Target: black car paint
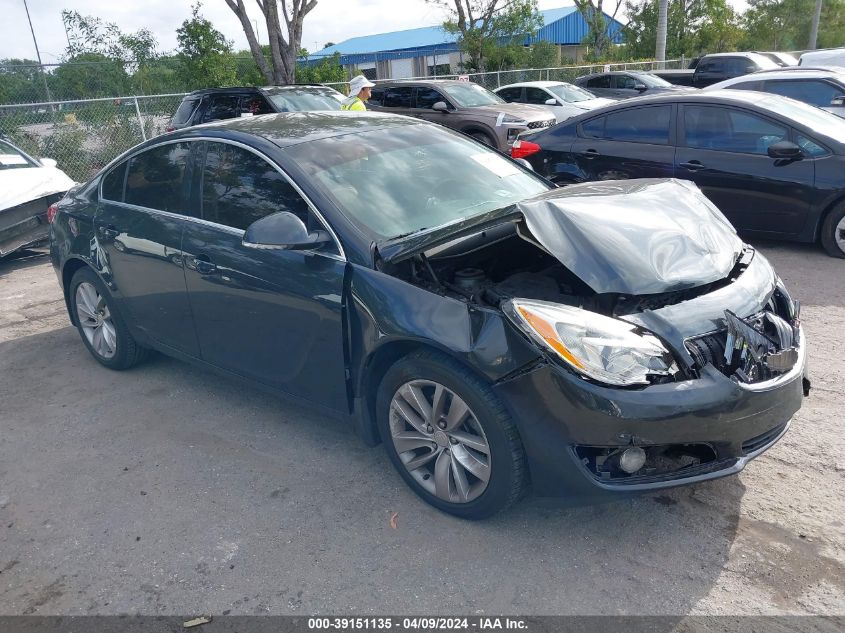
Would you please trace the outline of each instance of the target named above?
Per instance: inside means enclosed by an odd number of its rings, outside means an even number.
[[[738,229],[766,237],[785,238],[803,242],[815,242],[826,213],[845,198],[845,183],[842,178],[845,161],[845,144],[826,138],[819,140],[815,131],[798,121],[792,121],[755,107],[755,103],[772,97],[761,93],[725,90],[721,91],[645,97],[637,100],[636,108],[644,108],[659,105],[669,105],[673,108],[669,143],[664,145],[584,137],[579,126],[592,119],[635,106],[630,103],[607,106],[574,118],[549,130],[540,131],[524,138],[540,145],[542,150],[525,158],[538,173],[560,185],[594,180],[671,177],[694,181]],[[685,105],[735,109],[759,115],[789,128],[791,136],[798,133],[815,140],[829,151],[824,156],[788,161],[761,155],[684,147],[683,110]]]
[[[377,248],[304,178],[283,150],[286,144],[370,126],[425,124],[394,117],[343,118],[312,115],[287,117],[288,126],[274,125],[274,115],[178,132],[170,140],[227,138],[260,151],[295,179],[338,236],[346,258],[309,252],[245,251],[234,232],[231,240],[206,239],[203,220],[165,217],[147,227],[140,219],[130,219],[127,230],[143,229],[151,248],[137,254],[133,281],[113,275],[114,242],[121,229],[111,228],[97,215],[99,176],[64,199],[52,227],[51,258],[69,306],[68,283],[76,269],[89,265],[106,284],[120,311],[132,316],[138,299],[144,307],[161,306],[165,313],[147,315],[158,330],[155,335],[130,318],[127,325],[140,343],[231,377],[242,378],[346,418],[350,416],[359,435],[371,445],[378,441],[373,422],[374,391],[381,370],[413,348],[434,348],[464,364],[493,385],[514,417],[525,445],[534,490],[541,494],[595,494],[611,490],[589,479],[568,448],[573,441],[618,446],[653,442],[693,441],[717,432],[735,468],[701,475],[708,479],[737,471],[749,457],[736,454],[741,442],[788,421],[801,402],[801,374],[778,388],[776,397],[751,395],[717,371],[698,379],[638,389],[614,389],[591,383],[555,362],[549,353],[539,349],[500,312],[437,294],[376,270]],[[683,337],[707,321],[717,322],[726,304],[751,313],[764,306],[775,285],[771,270],[758,254],[758,274],[744,276],[740,282],[700,299],[641,314],[679,357],[684,355]],[[246,311],[252,331],[242,335],[241,346],[267,345],[267,336],[281,339],[288,326],[307,341],[291,355],[288,367],[273,367],[273,356],[290,352],[281,341],[253,367],[248,362],[254,351],[226,344],[236,320]],[[180,333],[170,329],[191,322],[177,288],[182,277],[184,298],[194,291],[202,295],[206,334],[196,339],[183,330],[182,346],[172,344]],[[217,270],[204,272],[197,265],[198,251],[213,248]],[[290,265],[290,275],[268,279],[268,266]],[[248,295],[247,307],[225,308],[231,297]],[[154,138],[115,160],[114,165],[130,154],[161,142]],[[687,483],[682,479],[661,483],[657,488]],[[148,279],[142,290],[133,285],[136,277]],[[205,358],[209,344],[220,357]],[[328,392],[308,387],[325,386],[333,380]],[[171,337],[170,345],[158,337]],[[268,330],[270,322],[281,326]]]

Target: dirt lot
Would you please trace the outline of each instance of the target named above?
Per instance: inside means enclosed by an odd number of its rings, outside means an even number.
[[[0,614],[226,613],[239,614],[381,613],[548,614],[845,614],[845,439],[842,410],[845,387],[845,261],[829,258],[813,247],[759,242],[803,307],[814,389],[784,440],[734,478],[592,507],[564,508],[530,499],[491,521],[471,524],[443,515],[422,503],[404,485],[381,450],[364,448],[344,425],[299,407],[162,356],[126,374],[103,369],[91,359],[67,321],[57,282],[46,256],[35,254],[0,263]],[[395,530],[388,522],[397,513]]]

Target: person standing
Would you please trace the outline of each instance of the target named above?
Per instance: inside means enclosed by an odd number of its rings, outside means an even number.
[[[363,75],[359,75],[350,80],[350,89],[349,96],[341,103],[341,110],[362,111],[367,111],[364,102],[370,98],[370,88],[376,85],[371,82]]]

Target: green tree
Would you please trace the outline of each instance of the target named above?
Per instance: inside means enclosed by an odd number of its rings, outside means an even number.
[[[344,69],[340,63],[340,54],[336,52],[332,56],[323,58],[321,61],[313,64],[301,64],[297,66],[296,77],[298,83],[334,83],[346,81],[347,77]]]
[[[226,39],[222,33],[215,29],[212,23],[200,14],[201,3],[197,2],[192,8],[192,18],[184,21],[177,30],[178,56],[181,62],[178,73],[186,88],[193,89],[234,85],[236,81],[236,61],[233,54],[231,42]]]
[[[748,0],[749,6],[743,17],[745,35],[741,43],[742,47],[754,50],[799,50],[806,47],[810,34],[813,12],[810,0]],[[817,45],[821,48],[842,46],[845,41],[845,0],[825,0],[820,17]]]
[[[603,59],[611,47],[612,41],[608,34],[608,27],[610,26],[605,18],[604,6],[604,0],[574,0],[576,7],[588,25],[588,33],[583,42],[589,49],[589,57],[596,60]],[[623,0],[607,0],[615,5],[611,17],[611,21],[615,19]]]
[[[131,92],[131,81],[123,62],[99,53],[90,52],[76,55],[65,60],[48,78],[54,98],[71,100],[78,99],[125,96]]]
[[[694,56],[703,53],[735,50],[742,36],[740,18],[725,0],[670,0],[668,9],[666,57]],[[654,54],[656,43],[658,4],[657,0],[628,0],[625,10],[630,19],[624,30],[627,55],[633,59],[651,58]]]
[[[0,60],[0,103],[32,103],[42,101],[46,99],[45,93],[39,70],[38,62],[34,60],[10,58]]]
[[[542,16],[538,13],[536,0],[426,0],[431,4],[447,11],[448,16],[443,25],[445,32],[458,35],[458,44],[465,55],[464,70],[481,71],[486,69],[506,67],[518,62],[524,53],[521,41],[528,35],[533,33],[542,26]]]

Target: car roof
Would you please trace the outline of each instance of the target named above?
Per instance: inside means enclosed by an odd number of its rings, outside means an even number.
[[[558,81],[551,81],[543,80],[541,81],[535,81],[517,82],[505,85],[495,89],[494,92],[505,88],[518,87],[537,87],[544,88],[561,85],[572,85],[568,82]]]
[[[471,82],[457,80],[435,79],[425,79],[423,80],[393,80],[381,82],[375,88],[397,85],[412,86],[437,85],[451,85],[455,84],[460,85],[465,85]]]
[[[168,135],[168,139],[186,138],[209,135],[225,137],[225,132],[241,133],[263,138],[280,147],[285,147],[316,140],[369,130],[411,125],[429,125],[415,118],[387,113],[351,111],[305,111],[267,114],[248,117],[228,119],[185,128]]]
[[[632,100],[619,102],[598,110],[591,111],[591,114],[596,114],[605,109],[620,107],[632,107],[665,102],[689,102],[702,101],[711,103],[728,105],[735,104],[757,105],[763,102],[770,102],[774,99],[785,98],[774,94],[747,90],[740,90],[725,89],[711,91],[707,90],[666,93],[651,95],[644,95],[636,98],[636,103]]]
[[[770,69],[757,71],[751,75],[762,75],[764,74],[768,76],[774,73],[783,73],[788,76],[802,76],[805,74],[809,74],[817,76],[822,75],[831,75],[845,74],[845,67],[837,66],[818,67],[806,66],[792,66],[775,69]]]
[[[784,68],[779,70],[770,70],[760,71],[728,79],[704,88],[704,92],[713,89],[722,89],[745,83],[764,79],[769,80],[833,79],[837,80],[841,83],[845,84],[845,68],[838,68],[835,70],[815,70],[811,69],[802,71],[798,71]]]
[[[246,93],[261,93],[270,89],[276,89],[295,88],[309,86],[313,86],[326,87],[321,84],[309,83],[301,84],[290,84],[275,86],[263,86],[259,87],[253,86],[241,86],[221,88],[207,88],[194,91],[186,95],[185,98],[213,94]]]

